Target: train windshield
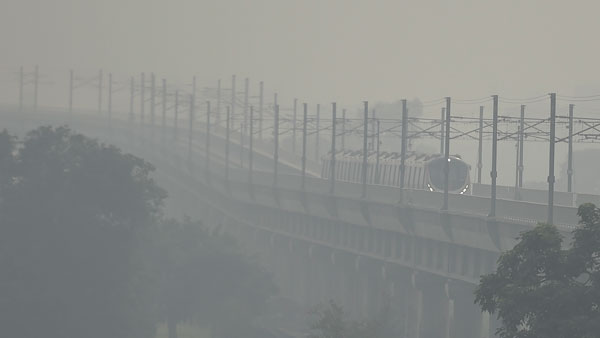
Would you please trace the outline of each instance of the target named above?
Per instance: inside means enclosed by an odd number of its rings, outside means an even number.
[[[468,165],[461,160],[451,158],[449,164],[449,191],[454,191],[462,188],[465,184],[468,175],[469,169]],[[429,162],[428,167],[431,185],[436,190],[444,190],[444,165],[445,159],[444,157],[440,157]]]

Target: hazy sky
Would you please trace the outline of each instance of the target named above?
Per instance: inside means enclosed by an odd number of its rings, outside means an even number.
[[[1,64],[3,68],[39,63],[42,68],[75,69],[92,72],[101,67],[126,76],[144,71],[153,71],[171,78],[188,78],[193,72],[206,81],[229,77],[233,73],[264,81],[268,88],[310,100],[333,101],[389,100],[418,96],[424,99],[451,96],[462,98],[480,97],[496,93],[511,97],[524,97],[552,91],[571,94],[574,87],[598,84],[597,68],[600,52],[597,42],[600,22],[597,17],[600,7],[597,1],[476,1],[460,0],[410,1],[256,0],[252,1],[162,0],[2,0],[0,31],[2,46]]]
[[[417,97],[426,100],[447,96],[457,99],[478,98],[496,94],[506,97],[530,97],[554,91],[564,95],[589,95],[600,91],[598,65],[600,54],[598,43],[600,2],[594,1],[518,0],[487,1],[459,0],[406,1],[307,0],[303,1],[266,0],[243,1],[173,0],[0,0],[3,6],[0,12],[1,71],[6,74],[21,65],[28,67],[39,64],[42,71],[66,90],[68,68],[74,68],[78,74],[94,75],[99,68],[114,72],[117,78],[126,79],[141,72],[154,72],[172,82],[189,82],[192,75],[197,75],[201,85],[215,85],[217,78],[224,78],[224,87],[228,87],[231,74],[237,74],[239,79],[250,77],[254,92],[258,81],[264,80],[266,91],[279,91],[281,100],[290,103],[294,96],[312,103],[337,101],[344,105],[360,104],[362,100],[385,101]],[[530,168],[546,170],[544,155],[536,159],[532,157]],[[545,144],[536,144],[528,154],[547,153]],[[499,174],[509,185],[513,170],[508,167]],[[469,113],[478,112],[478,107],[474,105],[454,108]],[[500,109],[516,114],[518,105],[510,108],[505,103]],[[476,152],[467,150],[458,149],[473,161]],[[541,103],[538,113],[547,115],[547,103]],[[506,150],[513,159],[513,145],[505,144]],[[565,151],[561,145],[557,162],[561,162]],[[58,94],[60,103],[66,102],[66,94]],[[430,107],[436,117],[440,108]],[[561,102],[559,108],[563,114],[565,102]]]

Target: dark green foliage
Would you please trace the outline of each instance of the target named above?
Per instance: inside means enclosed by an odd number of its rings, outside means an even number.
[[[399,328],[395,327],[390,315],[390,308],[387,304],[376,317],[364,320],[349,320],[341,307],[331,299],[327,305],[320,304],[313,309],[311,313],[315,318],[310,327],[311,331],[309,338],[378,338],[399,336],[400,332]]]
[[[6,132],[0,133],[0,272],[0,336],[26,338],[107,338],[142,338],[153,337],[158,319],[168,320],[172,327],[179,322],[189,319],[212,328],[214,337],[248,337],[253,319],[265,309],[268,297],[275,292],[273,282],[256,261],[243,255],[231,237],[222,234],[217,230],[211,231],[198,222],[163,220],[162,207],[166,194],[149,176],[154,169],[150,164],[141,159],[72,132],[67,128],[43,127],[30,132],[22,143]]]
[[[476,292],[476,301],[483,310],[498,314],[503,326],[497,331],[501,338],[535,338],[600,337],[600,259],[600,211],[592,204],[581,205],[578,212],[581,226],[573,231],[573,241],[571,249],[561,249],[562,239],[556,227],[542,223],[532,230],[521,234],[519,243],[511,250],[503,254],[499,259],[497,271],[491,274],[483,276]]]
[[[0,168],[2,181],[0,207],[0,330],[5,337],[148,337],[154,330],[152,317],[147,314],[151,306],[143,281],[135,277],[144,270],[134,254],[139,243],[137,234],[143,231],[160,216],[160,210],[165,194],[148,176],[153,169],[151,165],[136,157],[123,154],[116,148],[100,144],[81,135],[73,134],[66,127],[56,128],[45,127],[30,131],[20,148],[16,149],[14,139],[6,133],[0,134]]]
[[[177,323],[188,320],[210,327],[214,337],[248,337],[247,333],[251,328],[252,320],[265,310],[267,300],[275,291],[275,287],[269,275],[252,259],[242,254],[232,237],[220,233],[218,228],[211,231],[200,223],[187,219],[182,222],[171,220],[165,222],[157,231],[157,244],[152,256],[160,278],[160,309],[163,318],[169,322],[169,326],[173,329]]]

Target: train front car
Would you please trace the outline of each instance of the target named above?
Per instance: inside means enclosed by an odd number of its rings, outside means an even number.
[[[470,166],[457,156],[450,156],[448,160],[449,161],[448,190],[452,193],[464,194],[470,189]],[[440,156],[431,160],[426,164],[428,172],[428,179],[427,188],[431,191],[444,191],[444,185],[445,181],[444,172],[445,157]]]

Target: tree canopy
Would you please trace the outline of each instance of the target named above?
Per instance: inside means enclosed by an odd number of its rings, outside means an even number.
[[[66,127],[41,127],[28,133],[22,141],[4,131],[0,133],[0,271],[0,335],[8,337],[35,338],[39,337],[122,338],[153,337],[159,320],[168,320],[173,326],[182,321],[189,320],[211,327],[214,337],[249,337],[248,332],[260,332],[251,326],[253,319],[265,309],[267,300],[276,290],[271,278],[254,259],[245,256],[233,238],[190,219],[181,221],[165,219],[162,209],[166,194],[150,176],[155,167],[142,159],[71,131]]]
[[[314,318],[310,326],[311,333],[308,338],[379,338],[400,336],[403,330],[398,326],[399,321],[393,319],[391,314],[390,304],[385,304],[379,312],[374,317],[366,319],[349,319],[343,308],[331,299],[328,304],[318,304],[311,312]]]
[[[275,293],[276,288],[268,273],[251,257],[244,255],[233,238],[221,232],[219,228],[209,229],[200,222],[184,219],[183,221],[167,220],[157,229],[153,258],[159,279],[159,305],[161,317],[168,322],[170,338],[176,337],[176,324],[185,321],[192,321],[210,328],[214,337],[249,337],[253,319],[266,309],[268,298]]]
[[[147,337],[152,329],[149,317],[144,315],[148,306],[144,288],[133,278],[140,265],[135,259],[134,250],[138,246],[136,233],[148,226],[159,216],[165,194],[148,175],[154,168],[142,159],[124,154],[118,149],[71,132],[67,127],[42,127],[28,133],[21,145],[17,146],[17,140],[6,132],[0,133],[0,166],[2,183],[0,187],[0,271],[0,325],[3,335],[17,337]]]
[[[531,230],[521,234],[519,243],[511,250],[501,255],[496,272],[482,276],[480,284],[476,291],[476,302],[485,311],[496,313],[503,322],[497,333],[504,338],[561,338],[574,337],[587,338],[600,337],[600,210],[591,203],[579,206],[580,226],[572,231],[572,242],[569,248],[563,248],[563,239],[555,225],[541,224]]]

